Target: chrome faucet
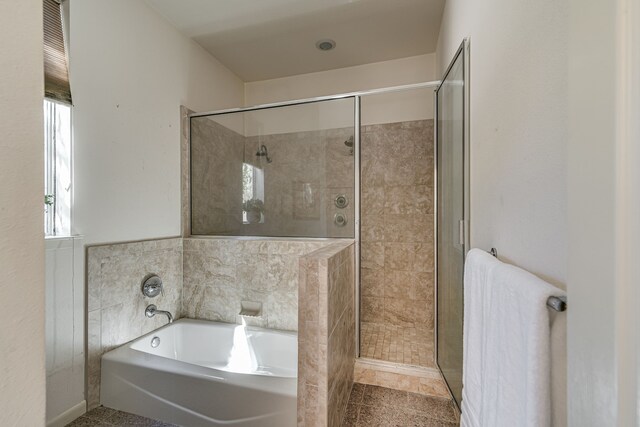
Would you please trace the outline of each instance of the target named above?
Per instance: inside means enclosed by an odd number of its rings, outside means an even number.
[[[146,307],[145,312],[146,317],[151,318],[155,316],[157,314],[163,314],[167,316],[169,324],[173,323],[173,318],[172,314],[168,311],[160,310],[157,309],[156,305],[152,304],[150,304],[150,305]]]

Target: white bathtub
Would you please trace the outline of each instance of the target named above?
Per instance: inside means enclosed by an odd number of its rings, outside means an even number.
[[[103,355],[101,371],[101,405],[168,422],[190,427],[209,426],[283,427],[296,425],[297,352],[297,334],[215,322],[181,319]],[[159,345],[154,348],[151,341],[159,337]]]

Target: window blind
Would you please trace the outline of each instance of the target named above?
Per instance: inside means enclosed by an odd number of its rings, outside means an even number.
[[[67,56],[65,48],[62,21],[62,11],[59,2],[55,0],[43,0],[44,48],[45,97],[54,100],[69,104],[72,103],[68,72]]]

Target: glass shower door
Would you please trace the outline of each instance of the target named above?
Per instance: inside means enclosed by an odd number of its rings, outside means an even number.
[[[465,111],[467,107],[465,53],[467,49],[466,41],[458,51],[436,92],[437,131],[436,136],[437,174],[437,318],[437,362],[456,402],[460,405],[462,388],[463,322],[463,274],[465,254],[468,248],[468,139],[465,130],[466,122]]]

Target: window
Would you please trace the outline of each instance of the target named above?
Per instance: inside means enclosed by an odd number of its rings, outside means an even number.
[[[71,234],[71,197],[72,193],[71,184],[72,175],[71,126],[71,106],[48,100],[44,100],[44,135],[45,163],[44,204],[45,216],[44,220],[45,236],[67,236]]]
[[[256,223],[264,223],[264,174],[263,170],[247,163],[243,163],[243,224]]]
[[[63,21],[63,7],[58,0],[43,0],[44,91],[44,137],[45,161],[44,194],[44,220],[45,236],[71,236],[72,168],[71,125],[71,107],[72,101],[69,80],[67,54]]]

